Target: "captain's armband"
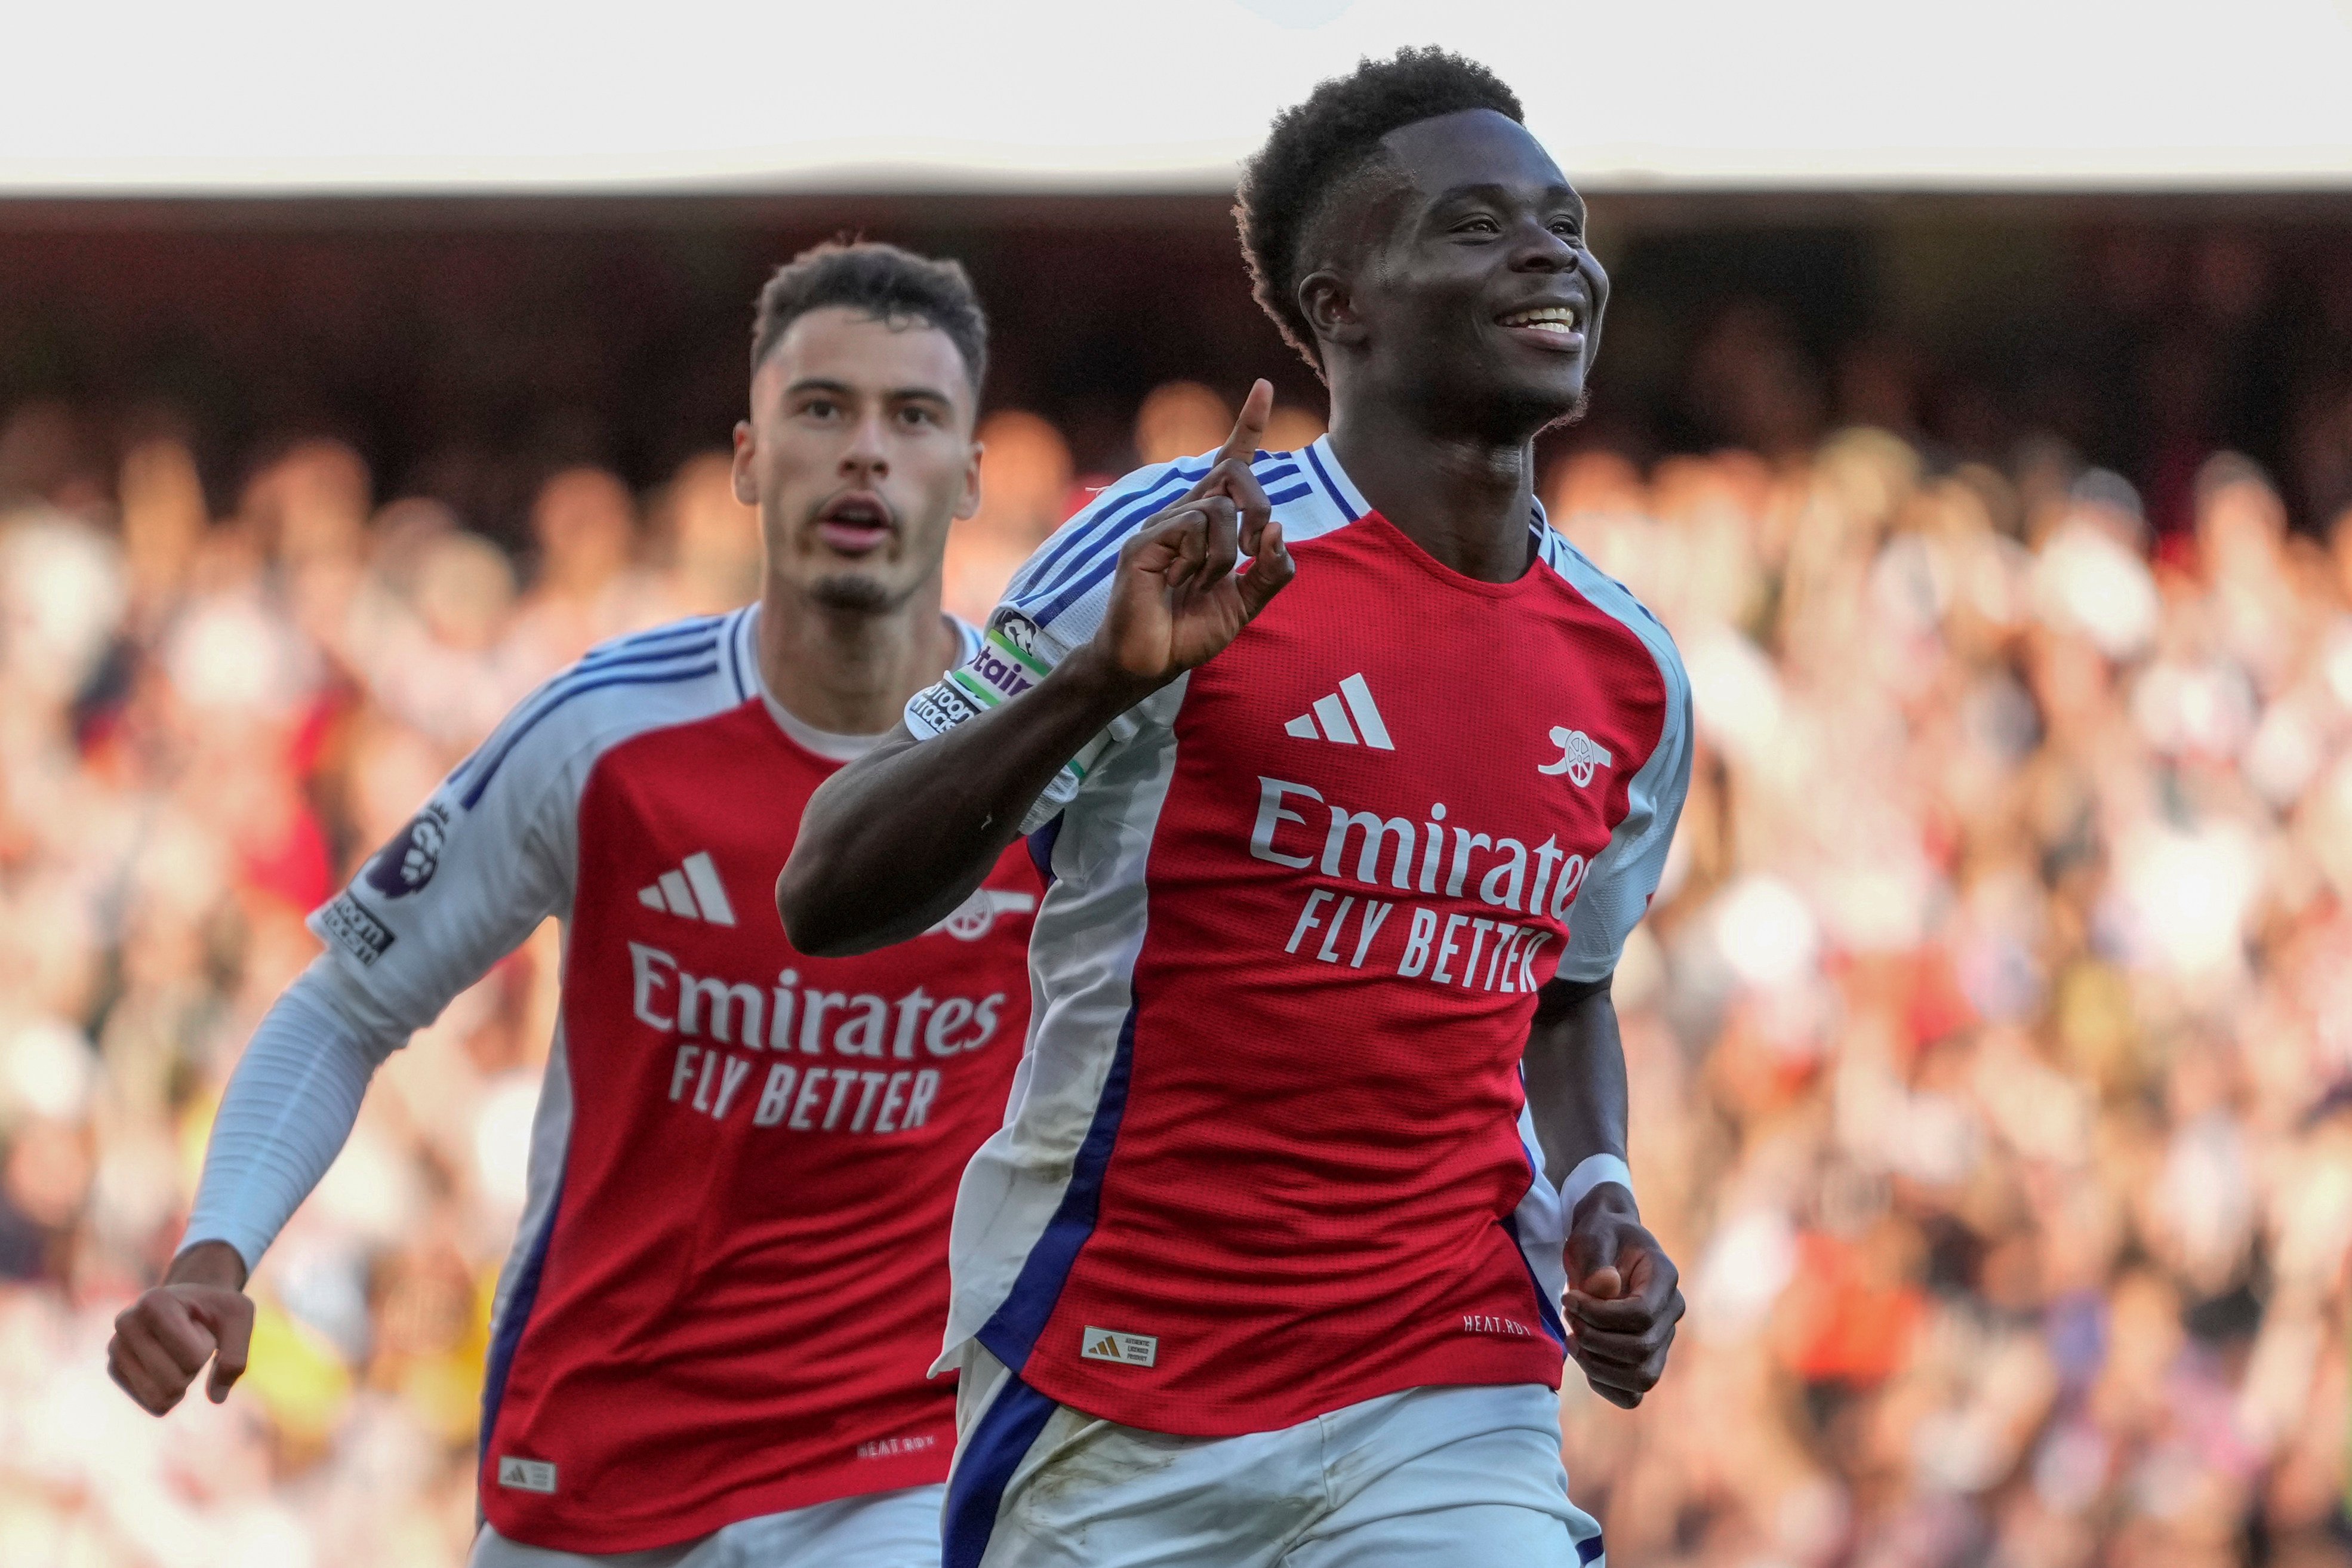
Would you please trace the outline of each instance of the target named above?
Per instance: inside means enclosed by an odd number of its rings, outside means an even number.
[[[903,713],[909,732],[919,739],[930,739],[996,708],[1034,687],[1051,673],[1053,648],[1044,628],[1021,611],[1006,605],[995,612],[973,653],[932,685],[915,694]],[[1093,766],[1114,739],[1118,726],[1090,740],[1060,769],[1023,820],[1023,834],[1037,831],[1075,800]]]

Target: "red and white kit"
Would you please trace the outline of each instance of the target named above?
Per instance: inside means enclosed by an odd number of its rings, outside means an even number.
[[[551,914],[565,919],[562,1005],[533,1134],[527,1212],[499,1291],[484,1403],[480,1499],[500,1536],[568,1552],[610,1553],[682,1542],[752,1517],[945,1479],[953,1438],[953,1381],[925,1376],[949,1303],[944,1252],[957,1172],[1001,1120],[1029,1016],[1024,953],[1041,878],[1017,844],[974,897],[933,932],[866,956],[812,960],[789,946],[771,892],[811,794],[840,765],[793,740],[757,677],[753,609],[667,626],[600,648],[526,702],[312,925],[366,997],[403,1028],[420,1027]]]
[[[1325,442],[1254,465],[1297,561],[1297,578],[1231,646],[1125,716],[1064,770],[1026,823],[1052,874],[1031,947],[1038,1013],[1009,1122],[973,1158],[956,1213],[949,1357],[974,1339],[1012,1373],[1027,1402],[992,1399],[950,1491],[949,1562],[1007,1469],[1052,1403],[1152,1432],[1204,1437],[1271,1431],[1389,1394],[1433,1385],[1559,1385],[1565,1222],[1526,1117],[1519,1066],[1541,983],[1605,977],[1657,883],[1688,776],[1687,683],[1668,636],[1644,609],[1534,515],[1535,565],[1509,584],[1478,582],[1444,568],[1362,501]],[[909,727],[927,736],[1020,694],[1099,627],[1120,543],[1208,470],[1206,457],[1141,471],[1065,526],[1023,570],[974,657],[908,706]]]

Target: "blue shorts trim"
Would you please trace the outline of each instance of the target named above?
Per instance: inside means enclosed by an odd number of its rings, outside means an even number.
[[[991,1542],[1004,1492],[1022,1459],[1034,1444],[1058,1405],[1008,1371],[1003,1384],[961,1448],[950,1481],[942,1524],[942,1568],[979,1568]]]

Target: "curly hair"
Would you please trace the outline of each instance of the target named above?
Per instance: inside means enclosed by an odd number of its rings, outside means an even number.
[[[835,307],[850,308],[884,320],[919,319],[946,334],[961,353],[975,394],[984,381],[988,324],[966,270],[955,260],[928,258],[887,243],[843,239],[825,242],[801,252],[776,270],[759,294],[752,329],[751,365],[754,374],[793,320],[814,310]]]
[[[1382,157],[1381,139],[1399,128],[1451,113],[1486,108],[1523,123],[1521,102],[1507,85],[1481,64],[1433,47],[1401,48],[1391,60],[1363,59],[1352,74],[1321,82],[1305,101],[1277,115],[1265,145],[1245,165],[1234,210],[1255,298],[1292,344],[1320,374],[1313,331],[1297,299],[1304,248],[1338,193]]]

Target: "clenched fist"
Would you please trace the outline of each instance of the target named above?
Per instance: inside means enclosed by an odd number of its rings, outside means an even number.
[[[1566,1256],[1570,1290],[1565,1303],[1573,1354],[1596,1394],[1622,1408],[1635,1408],[1662,1375],[1685,1304],[1675,1265],[1640,1220],[1630,1192],[1615,1183],[1603,1183],[1585,1197],[1573,1216]]]
[[[200,1243],[174,1259],[163,1282],[147,1291],[118,1316],[108,1349],[109,1371],[114,1381],[147,1411],[161,1416],[178,1404],[208,1360],[213,1364],[206,1394],[215,1404],[221,1403],[246,1368],[254,1320],[253,1302],[242,1291],[247,1270],[235,1249],[217,1241]]]

